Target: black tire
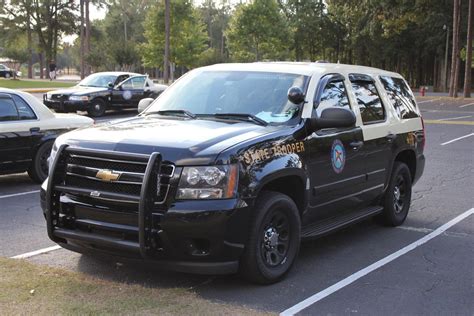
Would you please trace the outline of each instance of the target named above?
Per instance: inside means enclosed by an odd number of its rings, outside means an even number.
[[[254,210],[254,215],[250,227],[249,236],[244,253],[240,262],[240,271],[243,276],[250,281],[260,284],[271,284],[280,280],[288,273],[294,262],[298,254],[300,245],[300,233],[301,225],[299,213],[297,207],[292,199],[281,193],[267,191],[261,193],[257,200]]]
[[[28,172],[29,175],[32,180],[38,183],[42,183],[46,179],[48,175],[48,159],[50,155],[53,144],[53,141],[49,141],[42,144],[37,151],[33,159],[32,164]]]
[[[412,181],[410,171],[407,165],[401,162],[395,161],[392,172],[389,185],[382,201],[384,209],[380,217],[381,222],[388,226],[399,226],[405,221],[410,207],[412,190]]]
[[[6,72],[5,74],[5,78],[8,79],[11,77],[10,73]]]
[[[87,110],[88,114],[92,117],[99,117],[104,115],[106,111],[106,104],[102,99],[98,98],[91,101],[89,106]]]

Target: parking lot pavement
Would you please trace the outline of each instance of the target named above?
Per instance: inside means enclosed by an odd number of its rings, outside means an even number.
[[[474,166],[474,146],[473,125],[474,109],[469,100],[450,101],[445,98],[421,98],[420,106],[425,120],[427,139],[425,151],[427,161],[424,174],[414,188],[411,210],[404,225],[396,228],[382,227],[370,220],[317,240],[303,243],[299,257],[294,268],[284,281],[270,286],[258,286],[246,283],[237,276],[202,276],[162,271],[149,265],[104,256],[100,257],[84,256],[62,249],[34,256],[28,259],[34,263],[56,266],[119,282],[139,283],[154,287],[177,287],[191,289],[207,299],[276,312],[281,312],[332,286],[428,235],[454,218],[473,208]],[[474,315],[473,267],[474,231],[474,214],[455,224],[445,232],[356,280],[321,300],[301,310],[302,315],[327,314],[351,314],[355,313],[372,315],[427,314],[443,314]],[[31,193],[3,198],[9,195],[38,190],[38,185],[34,184],[24,175],[0,176],[0,255],[9,257],[54,245],[47,238],[37,193]],[[134,113],[120,114],[104,118],[126,117]]]

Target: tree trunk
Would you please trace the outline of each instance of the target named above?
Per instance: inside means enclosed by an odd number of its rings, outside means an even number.
[[[471,96],[471,78],[472,56],[472,34],[473,4],[473,0],[469,0],[468,18],[467,33],[467,41],[465,70],[464,87],[463,95],[466,98]]]
[[[37,55],[39,55],[40,73],[40,79],[43,79],[44,77],[44,70],[43,72],[44,65],[44,61],[43,52],[41,52]]]
[[[80,75],[82,80],[85,76],[85,59],[84,61],[85,55],[84,57],[85,49],[85,44],[84,39],[85,41],[84,26],[84,0],[80,0]]]
[[[28,78],[31,79],[33,78],[33,58],[32,39],[31,18],[30,8],[28,8],[27,13],[27,48],[29,57],[28,58]]]
[[[85,45],[84,50],[85,48],[85,52],[84,54],[86,59],[85,64],[85,76],[90,75],[91,71],[91,68],[87,59],[90,53],[90,48],[91,30],[90,17],[89,13],[90,5],[90,0],[84,0],[85,10]]]
[[[164,0],[165,2],[165,41],[164,62],[164,71],[163,75],[164,83],[168,85],[169,79],[169,72],[170,50],[170,0]]]
[[[461,0],[454,0],[453,5],[453,41],[452,39],[453,45],[452,50],[451,69],[450,80],[449,97],[457,97],[458,78],[457,78],[459,71],[458,65],[459,53],[459,29],[460,21],[459,17]]]

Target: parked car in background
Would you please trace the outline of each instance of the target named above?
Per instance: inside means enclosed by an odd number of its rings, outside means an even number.
[[[64,112],[87,111],[90,116],[97,117],[104,115],[107,109],[136,108],[140,100],[144,98],[156,98],[159,94],[165,90],[167,86],[154,84],[146,75],[141,75],[136,73],[120,72],[99,72],[91,75],[82,80],[78,85],[67,89],[52,91],[43,95],[45,105],[59,112]]]
[[[39,183],[46,179],[48,172],[48,160],[53,143],[57,136],[65,132],[81,127],[88,126],[93,124],[93,119],[75,114],[56,114],[51,111],[36,98],[30,94],[24,92],[8,89],[0,88],[0,174],[7,174],[23,172],[27,171],[31,178],[35,181]]]
[[[2,64],[0,64],[0,77],[8,78],[16,76],[21,76],[21,73],[14,70]]]

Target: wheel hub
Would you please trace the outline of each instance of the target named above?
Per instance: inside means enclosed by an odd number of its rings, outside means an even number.
[[[273,227],[269,227],[264,233],[264,242],[265,246],[267,249],[271,249],[275,248],[278,244],[279,234],[275,228]]]
[[[400,189],[398,186],[395,186],[394,191],[394,196],[395,200],[399,201],[397,200],[399,200],[401,196]]]
[[[100,105],[99,104],[95,104],[94,107],[96,110],[100,110]]]

